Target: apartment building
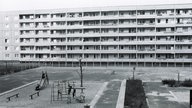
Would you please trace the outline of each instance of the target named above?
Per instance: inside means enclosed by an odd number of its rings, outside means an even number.
[[[3,61],[18,61],[19,59],[19,43],[20,39],[19,38],[19,14],[16,12],[0,12],[0,60]]]
[[[15,60],[18,53],[17,59],[21,62],[32,62],[43,63],[47,65],[72,66],[79,66],[79,59],[81,59],[84,66],[96,67],[119,66],[117,67],[140,66],[165,66],[177,67],[192,66],[192,4],[176,4],[174,5],[155,5],[133,6],[111,7],[86,8],[74,9],[61,9],[39,10],[20,11],[10,15],[13,16],[18,17],[18,20],[9,20],[5,21],[7,17],[9,17],[9,12],[4,13],[1,17],[1,24],[1,38],[1,50],[3,49],[0,55],[12,54],[14,51],[15,56]],[[12,27],[6,32],[7,23],[11,23],[11,26],[16,26],[16,28]],[[5,51],[10,47],[10,51]],[[6,33],[11,33],[10,35],[6,35]]]

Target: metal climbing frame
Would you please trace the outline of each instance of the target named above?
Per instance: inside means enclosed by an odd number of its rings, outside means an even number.
[[[67,85],[68,81],[66,80],[56,80],[58,81],[54,81],[51,88],[51,103],[54,101],[62,101],[66,99],[67,103],[71,103],[71,98],[70,94],[67,93]]]
[[[69,85],[68,87],[69,81],[67,80],[56,80],[58,81],[54,81],[51,88],[51,104],[54,101],[62,101],[66,100],[68,102],[66,103],[71,103],[72,97],[73,95],[73,100],[74,98],[77,102],[82,103],[86,102],[85,101],[85,95],[83,91],[86,88],[84,87],[75,87],[75,82],[72,83],[72,88],[70,89],[74,91],[73,92],[71,96],[71,90],[69,93]],[[80,92],[80,93],[77,97],[76,94],[76,90],[79,90]]]

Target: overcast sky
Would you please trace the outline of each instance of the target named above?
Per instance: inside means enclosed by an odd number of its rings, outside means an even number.
[[[192,0],[0,0],[0,11],[20,10],[23,10],[46,9],[65,8],[71,8],[88,7],[93,7],[110,6],[119,6],[124,5],[122,6],[129,5],[140,5],[157,4],[171,4],[188,3],[192,3]]]

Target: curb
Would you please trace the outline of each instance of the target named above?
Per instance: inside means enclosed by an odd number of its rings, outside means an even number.
[[[101,96],[104,90],[108,84],[108,82],[105,82],[97,93],[94,98],[91,102],[90,104],[90,108],[94,108],[95,105]]]
[[[126,84],[126,80],[124,79],[121,83],[120,91],[119,94],[116,106],[116,108],[124,108],[124,102],[125,94]]]

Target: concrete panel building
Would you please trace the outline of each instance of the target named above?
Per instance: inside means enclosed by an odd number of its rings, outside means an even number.
[[[44,63],[47,65],[72,66],[78,66],[80,58],[84,66],[100,67],[113,66],[123,67],[130,66],[192,66],[192,4],[177,4],[171,5],[152,5],[136,6],[102,7],[95,8],[61,9],[39,10],[33,10],[13,12],[2,12],[0,18],[0,34],[2,38],[0,38],[1,44],[1,59],[4,60],[17,60],[21,62],[31,62]]]
[[[0,60],[17,61],[19,60],[19,35],[20,37],[19,30],[19,14],[16,12],[0,12]]]

